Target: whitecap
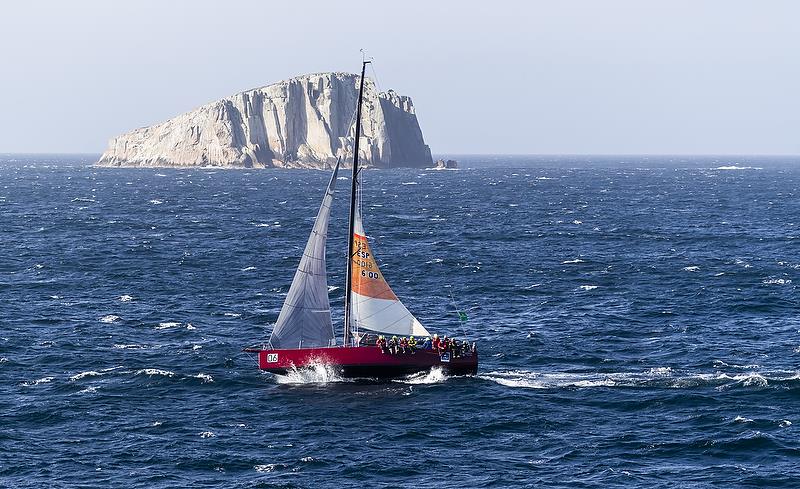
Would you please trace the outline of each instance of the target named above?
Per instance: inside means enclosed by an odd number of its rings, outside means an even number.
[[[133,298],[132,296],[125,294],[127,295],[121,295],[118,300],[122,302],[129,302],[133,300]]]
[[[22,383],[22,385],[28,387],[36,385],[44,384],[52,382],[52,380],[55,378],[51,376],[47,376],[49,377],[45,377],[31,381],[27,381]]]
[[[204,383],[209,383],[213,382],[213,377],[208,374],[200,373],[196,375],[193,377],[200,379]]]
[[[253,271],[257,270],[257,267],[253,266],[249,266],[247,267],[242,269],[241,271],[245,272],[249,271]]]
[[[762,281],[762,284],[769,285],[787,285],[792,283],[792,279],[775,278],[771,278]]]
[[[740,166],[730,165],[728,166],[720,166],[713,169],[718,170],[761,170],[764,169],[760,167],[744,166]]]
[[[254,471],[262,473],[266,473],[275,471],[276,469],[285,467],[285,464],[263,464],[261,465],[254,465]],[[338,177],[341,178],[343,177]]]
[[[112,323],[117,321],[122,318],[116,315],[110,314],[100,318],[99,321],[105,323]]]
[[[183,324],[179,322],[162,322],[158,324],[155,329],[166,329],[179,327]]]
[[[598,288],[600,286],[594,285],[581,285],[579,288],[582,290],[588,291],[593,290]]]
[[[163,204],[163,201],[162,201],[158,199],[153,199],[148,201],[148,203],[155,205],[158,205]]]
[[[734,418],[733,422],[744,423],[749,423],[755,421],[752,419],[748,418],[738,415]]]
[[[688,266],[682,268],[683,271],[692,272],[694,272],[699,271],[700,267],[698,266]]]
[[[788,427],[792,425],[792,422],[784,419],[785,420],[780,420],[778,424],[779,424],[779,426],[784,428]]]
[[[160,369],[149,368],[145,369],[141,369],[135,372],[135,375],[145,375],[152,376],[157,375],[169,377],[174,377],[176,374],[173,372]]]
[[[573,219],[572,224],[578,225],[582,224],[582,221],[580,220],[574,220]]]
[[[418,185],[418,182],[402,182],[401,185]]]
[[[196,344],[192,346],[192,350],[197,350],[202,349],[202,345],[196,345]]]
[[[425,262],[425,264],[429,264],[442,263],[444,259],[440,258],[435,258],[431,260]]]
[[[146,349],[147,347],[141,345],[133,344],[115,344],[114,343],[113,348],[120,349]]]
[[[567,260],[562,262],[562,264],[572,264],[583,263],[584,261],[584,260],[577,258],[579,259]]]
[[[332,292],[339,289],[341,287],[329,285],[328,288],[328,292]]]
[[[227,312],[226,312],[222,315],[229,317],[238,318],[242,316],[242,314],[241,313]]]
[[[86,377],[99,376],[103,375],[99,372],[95,371],[85,371],[87,372],[82,372],[71,376],[69,379],[70,381],[74,381],[82,379]]]
[[[655,367],[657,368],[652,368],[647,371],[646,374],[654,376],[671,376],[673,372],[670,367]]]
[[[768,380],[763,376],[759,374],[756,373],[747,375],[742,379],[737,376],[733,378],[741,381],[743,386],[750,387],[766,387],[768,384]]]
[[[199,434],[201,438],[211,438],[216,436],[213,432],[209,431],[204,431]]]
[[[93,393],[97,391],[98,387],[96,386],[89,386],[77,392],[80,394],[84,394]]]

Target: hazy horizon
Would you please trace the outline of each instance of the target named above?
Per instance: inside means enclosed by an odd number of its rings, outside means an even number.
[[[741,1],[671,1],[637,2],[632,0],[544,2],[407,2],[398,7],[380,3],[361,10],[356,3],[270,4],[244,0],[220,4],[206,1],[161,3],[149,0],[130,5],[86,0],[71,3],[45,2],[7,5],[0,32],[5,72],[0,91],[5,116],[0,121],[0,154],[101,154],[110,138],[138,127],[154,124],[231,94],[310,72],[358,70],[361,47],[374,57],[378,86],[412,97],[426,141],[436,155],[541,155],[792,156],[800,154],[800,99],[795,92],[800,83],[800,32],[793,23],[800,15],[800,4],[783,0],[765,4]]]

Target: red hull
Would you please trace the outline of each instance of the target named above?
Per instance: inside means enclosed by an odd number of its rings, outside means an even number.
[[[460,375],[477,374],[478,357],[477,350],[453,359],[449,353],[440,354],[431,350],[417,349],[414,354],[393,354],[383,353],[376,345],[367,347],[340,347],[293,349],[265,349],[249,348],[244,351],[258,354],[259,368],[272,373],[285,374],[293,368],[301,368],[320,363],[334,367],[345,377],[398,377],[428,370],[438,366],[451,375]]]

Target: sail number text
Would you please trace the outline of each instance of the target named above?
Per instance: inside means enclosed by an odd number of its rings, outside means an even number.
[[[357,252],[355,252],[356,262],[362,268],[361,272],[361,276],[372,279],[379,279],[380,275],[377,271],[365,270],[366,269],[373,269],[373,260],[372,260],[369,252],[364,250],[359,243]]]

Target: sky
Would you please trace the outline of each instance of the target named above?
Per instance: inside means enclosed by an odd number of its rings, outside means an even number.
[[[434,154],[800,154],[800,1],[677,0],[425,1],[222,1],[186,0],[121,2],[100,0],[48,1],[5,2],[0,17],[0,153],[101,153],[114,135],[159,122],[225,96],[301,74],[326,71],[358,71],[362,47],[373,59],[378,86],[412,97],[424,136]]]

